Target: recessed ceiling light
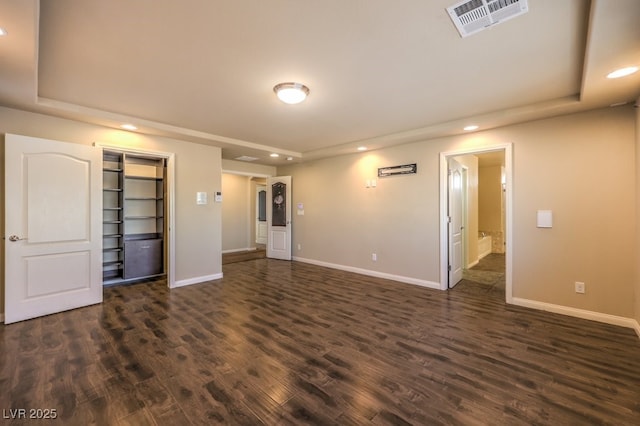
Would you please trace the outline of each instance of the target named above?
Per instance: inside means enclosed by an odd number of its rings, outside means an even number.
[[[639,67],[635,66],[629,66],[631,67],[627,67],[615,70],[607,75],[607,78],[612,79],[624,77],[633,74],[638,71]]]
[[[276,94],[280,100],[288,104],[296,104],[304,101],[309,94],[309,88],[304,85],[300,83],[290,82],[285,83],[281,83],[275,86],[273,90]]]
[[[480,127],[477,125],[468,125],[463,128],[464,131],[471,131],[476,130]]]
[[[0,27],[0,36],[6,36],[8,34],[6,30],[4,28]]]
[[[122,128],[126,130],[134,131],[139,129],[134,125],[132,124],[122,124],[121,127]]]
[[[270,153],[270,157],[274,158],[278,158],[279,156],[280,155],[276,153],[272,153],[271,155]]]
[[[290,156],[285,159],[288,161],[292,161],[293,159],[294,158]]]
[[[366,151],[367,149],[367,147],[365,146],[360,146],[356,149],[359,151]]]

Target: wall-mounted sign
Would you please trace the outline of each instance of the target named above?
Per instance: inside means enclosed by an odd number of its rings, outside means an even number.
[[[389,167],[379,168],[378,171],[378,177],[385,177],[394,175],[407,174],[413,174],[417,173],[417,163],[402,165]]]

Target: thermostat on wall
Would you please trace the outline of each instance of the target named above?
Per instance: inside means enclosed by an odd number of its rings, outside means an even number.
[[[207,203],[207,193],[205,192],[197,192],[196,197],[196,201],[197,205],[206,205]]]

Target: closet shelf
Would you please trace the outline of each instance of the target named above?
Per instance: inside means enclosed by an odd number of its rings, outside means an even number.
[[[140,220],[157,219],[161,219],[164,217],[162,216],[127,216],[126,215],[125,220]]]
[[[163,177],[144,176],[130,175],[125,175],[125,179],[139,180],[161,181],[163,180]]]

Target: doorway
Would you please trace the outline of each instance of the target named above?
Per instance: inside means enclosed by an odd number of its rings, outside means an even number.
[[[440,285],[442,290],[450,289],[451,276],[450,269],[452,256],[451,251],[453,247],[450,232],[450,187],[451,183],[450,166],[452,159],[460,160],[463,164],[465,156],[474,156],[478,162],[482,161],[484,166],[490,161],[495,162],[498,158],[503,159],[503,165],[499,165],[500,175],[499,187],[503,201],[501,219],[503,225],[504,232],[490,232],[478,223],[477,212],[469,214],[468,209],[478,202],[472,199],[473,191],[460,191],[461,203],[467,215],[462,214],[462,223],[460,227],[467,232],[462,233],[462,250],[459,254],[463,260],[466,269],[473,268],[477,276],[488,276],[497,273],[495,269],[500,267],[500,260],[504,266],[504,291],[507,304],[512,302],[512,246],[511,242],[512,234],[512,144],[504,144],[472,149],[444,152],[440,156],[440,177],[441,195],[440,199],[441,217],[441,275]],[[504,251],[504,254],[489,255],[481,258],[479,254],[480,242],[475,239],[483,233],[496,235],[495,247],[489,251]],[[504,250],[496,250],[501,244]],[[469,176],[470,181],[477,178]]]
[[[223,195],[222,212],[222,264],[234,263],[242,261],[257,259],[266,257],[267,238],[266,223],[266,181],[268,176],[227,170],[223,170],[222,177],[222,191]]]

